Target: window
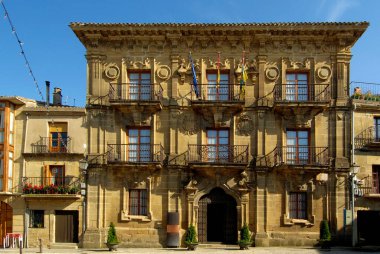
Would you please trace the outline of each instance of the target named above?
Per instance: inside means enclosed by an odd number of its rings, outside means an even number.
[[[151,150],[150,133],[150,129],[129,129],[128,132],[128,161],[133,162],[147,162],[151,161]]]
[[[49,144],[50,148],[50,152],[67,152],[68,150],[68,142],[67,127],[67,123],[49,123],[49,130],[50,134],[49,139],[50,140]]]
[[[4,155],[3,151],[0,151],[0,191],[3,191],[3,185],[4,169]]]
[[[217,77],[217,73],[208,73],[207,76],[207,91],[201,91],[203,92],[207,92],[207,100],[226,101],[229,99],[229,85],[228,87],[229,82],[229,78],[228,74],[220,74],[220,80],[218,85]]]
[[[48,183],[51,184],[58,186],[62,186],[65,185],[65,169],[63,165],[50,165],[46,176],[48,179]]]
[[[376,117],[378,118],[374,118],[375,134],[375,142],[379,142],[380,140],[380,117]]]
[[[147,190],[145,189],[130,189],[129,192],[129,214],[132,215],[147,215]]]
[[[129,76],[129,85],[127,91],[127,98],[129,98],[129,100],[150,100],[152,96],[151,95],[151,77],[149,72],[130,72],[128,78]]]
[[[310,149],[309,144],[309,131],[307,130],[288,130],[287,133],[286,159],[286,164],[308,164],[309,162],[309,158],[310,154],[309,149]]]
[[[372,169],[372,188],[374,193],[380,193],[380,185],[379,187],[380,181],[380,166],[376,165],[374,165]]]
[[[215,162],[228,161],[229,159],[229,130],[225,129],[209,129],[211,130],[207,130],[207,157],[208,161]]]
[[[14,128],[14,112],[12,111],[11,110],[9,118],[10,122],[9,129],[10,133],[9,131],[9,144],[12,145],[13,145]]]
[[[305,192],[290,192],[289,195],[289,218],[294,219],[307,219],[307,193]]]
[[[44,210],[30,210],[29,223],[29,227],[34,228],[43,228],[44,226]]]
[[[306,73],[287,73],[286,76],[286,100],[291,101],[307,101],[309,97],[308,82],[308,74]]]
[[[8,170],[8,191],[12,191],[13,185],[13,152],[9,152]]]
[[[1,144],[4,143],[4,117],[5,111],[0,109],[0,142]]]

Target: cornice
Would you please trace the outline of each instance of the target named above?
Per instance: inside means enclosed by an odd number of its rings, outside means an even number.
[[[264,45],[268,41],[278,41],[289,40],[300,41],[305,44],[308,41],[320,41],[324,43],[328,42],[332,44],[336,44],[342,47],[351,47],[360,37],[369,26],[369,22],[340,22],[300,23],[222,23],[218,24],[196,23],[148,23],[144,24],[134,23],[85,23],[75,22],[70,24],[70,26],[76,35],[86,47],[97,47],[100,45],[112,45],[119,47],[124,43],[129,44],[142,44],[146,45],[159,42],[159,45],[163,45],[165,41],[175,48],[183,41],[190,49],[196,40],[202,47],[206,47],[210,41],[218,45],[219,42],[228,40],[232,46],[240,42],[246,47],[253,44]]]

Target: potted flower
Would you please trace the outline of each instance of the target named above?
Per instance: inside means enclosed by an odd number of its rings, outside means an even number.
[[[247,224],[245,223],[241,229],[240,232],[240,241],[239,239],[238,244],[240,248],[240,250],[244,250],[249,248],[249,247],[252,243],[249,230]]]
[[[194,225],[190,225],[187,230],[186,232],[185,243],[187,247],[188,250],[195,250],[198,244],[196,233],[196,231]]]
[[[320,226],[320,238],[319,243],[322,249],[330,249],[331,243],[331,236],[329,228],[328,221],[326,220],[322,220]]]
[[[117,238],[116,231],[114,224],[111,221],[109,228],[107,237],[107,241],[106,244],[109,249],[109,251],[116,251],[118,246],[119,242]]]

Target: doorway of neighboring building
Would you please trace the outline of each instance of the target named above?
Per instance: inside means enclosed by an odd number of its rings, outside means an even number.
[[[3,247],[3,243],[2,238],[3,240],[7,233],[11,233],[12,231],[12,224],[13,210],[11,206],[6,203],[2,201],[0,203],[0,238],[1,236],[0,246]]]
[[[58,243],[78,243],[78,230],[79,220],[78,211],[64,211],[58,210],[60,211],[55,211],[55,242]]]
[[[198,237],[199,242],[214,242],[230,244],[236,244],[237,240],[237,217],[236,202],[234,198],[228,195],[220,188],[214,188],[210,193],[202,197],[199,202],[198,221]]]
[[[380,227],[380,211],[358,211],[357,215],[358,231],[358,236],[359,242],[360,244],[369,245],[380,245],[379,237],[378,234],[378,230]]]

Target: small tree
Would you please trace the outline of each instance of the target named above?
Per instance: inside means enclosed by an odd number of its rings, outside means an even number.
[[[248,228],[247,224],[245,223],[241,229],[240,232],[240,242],[245,243],[249,243],[251,242],[249,229]]]
[[[107,239],[107,243],[109,243],[113,244],[118,243],[118,239],[116,234],[116,230],[114,225],[113,222],[111,222],[109,227]]]
[[[196,232],[194,225],[190,225],[188,229],[187,230],[185,239],[185,243],[187,244],[191,244],[199,242],[197,241],[197,237]]]
[[[328,222],[327,220],[323,220],[321,221],[320,232],[320,240],[323,241],[331,241],[331,236],[329,228]]]

